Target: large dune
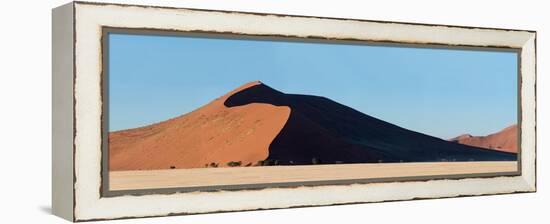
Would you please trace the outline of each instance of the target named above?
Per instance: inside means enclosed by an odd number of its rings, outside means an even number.
[[[259,82],[252,82],[240,87],[194,111],[176,118],[145,127],[109,133],[109,170],[138,170],[205,167],[208,163],[215,166],[226,166],[230,161],[240,162],[240,166],[255,165],[260,161],[264,161],[262,165],[289,165],[355,163],[463,161],[509,161],[516,160],[516,154],[491,150],[454,143],[405,129],[362,113],[324,97],[305,95],[285,94]]]
[[[491,149],[500,151],[517,153],[518,149],[518,129],[516,123],[498,132],[485,136],[474,136],[467,134],[461,135],[449,140],[451,141],[467,145],[478,147]]]
[[[223,103],[230,95],[259,83],[255,82],[245,85],[223,96],[196,110],[182,116],[159,123],[139,128],[113,132],[109,134],[109,170],[138,170],[205,167],[207,163],[216,166],[226,166],[229,161],[240,161],[242,165],[255,164],[268,156],[268,147],[287,121],[290,111],[289,107],[260,103],[256,103],[240,107],[226,107]]]
[[[330,164],[334,163],[411,162],[460,161],[487,161],[516,160],[516,155],[512,153],[506,153],[458,144],[402,128],[370,116],[324,97],[306,95],[286,94],[273,89],[264,84],[249,87],[232,95],[226,100],[225,105],[229,107],[242,106],[257,103],[264,103],[291,108],[291,114],[286,124],[271,144],[268,160],[277,160],[281,164],[311,164],[314,160]]]

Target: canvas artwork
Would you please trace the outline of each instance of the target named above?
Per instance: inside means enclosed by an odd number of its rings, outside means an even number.
[[[511,174],[518,172],[518,52],[514,50],[380,44],[244,37],[200,34],[179,34],[110,30],[105,35],[107,58],[107,90],[108,164],[110,190],[121,190],[240,185],[251,183],[283,183],[317,181],[328,179],[361,179],[366,173],[368,178],[415,177],[440,175]]]
[[[103,3],[72,2],[52,10],[52,213],[71,221],[82,221],[286,208],[532,192],[536,190],[536,31],[526,30],[378,21],[349,18],[336,18]]]

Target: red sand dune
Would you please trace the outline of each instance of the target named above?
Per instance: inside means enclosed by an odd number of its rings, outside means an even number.
[[[267,158],[269,145],[283,127],[289,117],[290,109],[284,106],[276,106],[269,104],[257,103],[239,107],[227,107],[223,104],[228,97],[237,92],[252,86],[260,84],[259,82],[250,82],[198,109],[189,113],[163,122],[139,128],[113,132],[109,134],[109,170],[139,170],[181,168],[195,168],[202,167],[213,162],[217,163],[221,166],[226,166],[229,161],[241,161],[242,165],[255,164],[259,161]]]
[[[518,149],[518,132],[517,125],[515,124],[495,133],[485,136],[474,136],[467,134],[461,135],[449,140],[451,141],[467,145],[478,147],[491,149],[500,151],[517,153]]]

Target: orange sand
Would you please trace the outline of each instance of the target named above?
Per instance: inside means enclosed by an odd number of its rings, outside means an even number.
[[[178,117],[159,123],[139,128],[113,132],[109,134],[109,167],[110,171],[131,170],[145,170],[179,168],[193,168],[204,167],[208,164],[215,163],[221,167],[232,161],[240,161],[244,167],[249,164],[254,165],[259,161],[267,158],[269,145],[284,126],[290,114],[290,108],[285,106],[275,106],[270,104],[254,103],[248,105],[228,108],[223,104],[228,97],[235,93],[261,83],[259,82],[252,82],[242,86],[227,94],[194,111]]]
[[[459,143],[472,146],[492,149],[500,151],[518,153],[518,130],[517,125],[512,125],[496,133],[486,136],[472,136],[467,134],[456,137],[450,140]]]

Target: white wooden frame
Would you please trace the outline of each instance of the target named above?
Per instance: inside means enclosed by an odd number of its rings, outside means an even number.
[[[275,15],[154,7],[74,2],[54,9],[53,14],[53,127],[53,213],[72,221],[77,221],[186,214],[328,205],[338,204],[451,197],[536,191],[536,97],[535,93],[536,73],[536,61],[535,57],[536,33],[532,31],[463,27],[421,24],[413,24],[297,16]],[[102,100],[101,95],[101,42],[103,27],[139,28],[178,31],[198,31],[240,34],[285,36],[302,38],[313,37],[414,44],[450,45],[470,47],[500,47],[521,49],[520,65],[521,175],[504,177],[399,182],[298,187],[294,188],[272,188],[253,190],[159,194],[132,196],[101,197]]]

